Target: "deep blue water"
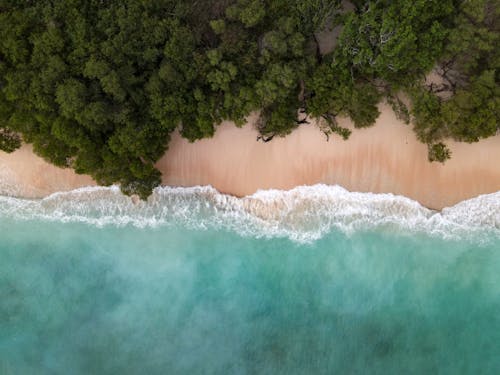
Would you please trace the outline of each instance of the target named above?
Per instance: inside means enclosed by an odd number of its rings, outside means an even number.
[[[226,225],[204,229],[183,223],[144,227],[107,225],[100,227],[83,222],[20,218],[5,211],[0,221],[0,374],[445,374],[500,374],[500,244],[498,232],[476,230],[472,236],[449,238],[420,231],[413,233],[393,226],[369,227],[347,232],[332,226],[317,239],[301,243],[286,236],[268,236],[263,238],[241,233]]]

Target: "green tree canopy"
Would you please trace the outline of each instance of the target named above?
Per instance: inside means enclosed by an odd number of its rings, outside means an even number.
[[[166,150],[171,133],[175,130],[191,141],[212,136],[220,122],[227,119],[242,125],[253,110],[260,113],[256,126],[264,141],[288,134],[306,121],[306,115],[322,119],[322,129],[328,134],[334,132],[347,139],[351,131],[338,126],[337,116],[349,116],[357,127],[372,126],[379,114],[378,105],[383,99],[391,104],[399,117],[408,122],[410,112],[398,95],[405,92],[411,99],[411,119],[418,138],[429,146],[429,159],[442,161],[450,156],[443,141],[447,138],[470,142],[496,134],[499,122],[499,8],[494,0],[445,1],[373,0],[352,1],[354,11],[344,12],[340,0],[119,0],[50,0],[28,1],[0,0],[0,149],[11,152],[23,142],[32,143],[35,152],[54,164],[90,175],[103,185],[118,183],[124,192],[146,198],[162,178],[154,165]],[[328,28],[342,30],[332,52],[322,56],[316,35]],[[443,84],[427,86],[423,78],[434,67],[440,72]],[[449,92],[448,98],[439,94]]]

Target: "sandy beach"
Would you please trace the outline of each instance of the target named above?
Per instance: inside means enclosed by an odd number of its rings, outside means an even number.
[[[174,134],[167,152],[157,165],[163,174],[163,184],[177,186],[211,185],[221,192],[238,196],[250,195],[259,189],[288,189],[301,185],[310,185],[319,183],[340,185],[351,191],[398,194],[411,198],[430,208],[439,209],[482,194],[500,191],[500,135],[472,144],[447,142],[452,152],[452,159],[443,164],[428,162],[426,146],[418,142],[410,126],[398,121],[388,105],[380,105],[381,114],[374,126],[367,129],[354,130],[349,140],[344,142],[339,136],[331,136],[329,141],[314,123],[302,125],[286,138],[276,138],[267,143],[256,141],[257,133],[252,125],[255,117],[251,115],[246,126],[237,129],[231,122],[222,122],[213,138],[191,143]],[[16,195],[33,198],[42,197],[57,191],[63,191],[94,184],[90,177],[78,175],[71,171],[52,166],[33,154],[30,146],[26,145],[12,154],[0,153],[0,194]],[[352,127],[349,120],[343,118],[340,125]]]
[[[31,145],[23,145],[21,148],[10,154],[0,151],[0,195],[16,196],[30,198],[39,198],[44,197],[58,191],[68,191],[79,187],[95,185],[95,183],[91,177],[84,175],[78,175],[70,169],[65,169],[54,166],[44,160],[33,153]]]

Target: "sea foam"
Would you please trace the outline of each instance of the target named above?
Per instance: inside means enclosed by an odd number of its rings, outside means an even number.
[[[339,186],[315,185],[297,187],[288,191],[274,190],[263,190],[242,198],[222,194],[210,186],[182,188],[168,187],[157,187],[146,203],[142,201],[136,203],[122,194],[117,186],[107,187],[91,187],[53,194],[43,199],[33,200],[10,197],[0,197],[0,215],[18,220],[45,220],[65,222],[80,222],[98,226],[118,226],[155,227],[181,225],[196,229],[223,229],[235,231],[243,236],[266,237],[286,237],[299,242],[309,242],[319,239],[334,228],[349,234],[359,230],[379,229],[411,233],[422,232],[447,238],[477,239],[479,233],[486,231],[493,234],[495,238],[500,238],[500,192],[479,196],[438,212],[426,208],[406,197],[389,194],[362,193],[350,192]]]

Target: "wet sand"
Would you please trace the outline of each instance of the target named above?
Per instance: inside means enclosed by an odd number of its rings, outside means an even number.
[[[398,194],[407,196],[430,208],[439,209],[482,194],[500,191],[500,135],[472,144],[447,142],[452,152],[452,159],[443,164],[428,162],[426,146],[418,142],[410,126],[399,122],[389,106],[381,105],[381,114],[375,125],[367,129],[354,130],[349,140],[345,142],[337,136],[331,136],[327,143],[325,135],[314,124],[304,125],[285,138],[276,138],[267,143],[256,141],[257,133],[252,126],[253,117],[249,117],[249,123],[242,128],[236,128],[230,121],[221,124],[213,138],[191,143],[174,134],[167,152],[157,165],[163,174],[163,184],[178,186],[211,185],[221,192],[239,196],[249,195],[260,189],[289,189],[299,185],[310,185],[320,183],[340,185],[351,191]],[[62,191],[93,184],[89,177],[77,175],[70,170],[64,170],[49,165],[32,153],[30,146],[24,147],[10,155],[0,152],[0,193],[30,197],[41,197],[56,191]],[[351,127],[350,121],[343,119],[340,124]]]

